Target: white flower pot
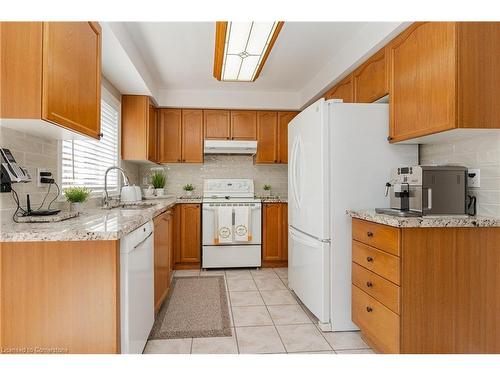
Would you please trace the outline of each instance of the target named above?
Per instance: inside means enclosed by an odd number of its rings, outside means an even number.
[[[155,188],[155,195],[157,196],[161,196],[165,195],[165,189],[163,188]]]
[[[191,197],[193,195],[193,191],[192,190],[190,191],[185,191],[185,194],[187,197]]]
[[[70,202],[70,211],[73,212],[81,213],[82,211],[82,203],[80,202]]]

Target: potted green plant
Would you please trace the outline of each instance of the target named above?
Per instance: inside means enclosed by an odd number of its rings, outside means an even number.
[[[191,197],[195,189],[193,185],[191,184],[187,184],[183,186],[183,190],[185,191],[187,197]]]
[[[272,190],[271,192],[272,186],[268,184],[266,184],[263,186],[263,190],[267,193],[267,196],[272,196]]]
[[[161,196],[165,195],[165,191],[164,186],[165,188],[166,177],[163,171],[155,171],[151,176],[151,183],[155,189],[155,195],[157,196]]]
[[[82,203],[86,202],[91,192],[89,188],[84,187],[80,187],[74,186],[76,187],[71,187],[64,190],[64,194],[66,199],[70,204],[70,211],[79,213],[82,212]]]

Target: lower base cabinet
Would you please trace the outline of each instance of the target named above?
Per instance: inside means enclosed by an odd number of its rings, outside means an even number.
[[[287,203],[263,203],[262,208],[262,267],[286,267],[288,262],[288,218]]]
[[[172,267],[173,265],[171,260],[173,249],[173,212],[170,210],[154,218],[154,298],[155,312],[158,312],[168,293],[173,273]]]
[[[352,277],[352,318],[369,344],[380,353],[434,354],[500,353],[500,244],[500,228],[492,227],[397,228],[353,218]]]
[[[175,205],[174,212],[174,224],[173,228],[174,232],[174,250],[173,257],[174,261],[173,266],[174,269],[199,269],[201,265],[201,204],[195,203],[184,203]]]

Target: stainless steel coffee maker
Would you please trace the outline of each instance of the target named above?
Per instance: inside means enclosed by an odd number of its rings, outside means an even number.
[[[377,208],[375,212],[399,216],[447,215],[467,215],[467,168],[459,166],[409,166],[392,169],[391,180],[386,183],[386,196],[390,196],[390,208]]]

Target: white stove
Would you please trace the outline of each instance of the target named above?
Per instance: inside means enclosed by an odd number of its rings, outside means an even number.
[[[202,268],[253,267],[261,267],[261,200],[254,198],[254,182],[250,179],[206,179],[204,183],[203,195],[202,232],[203,241],[202,262]]]

